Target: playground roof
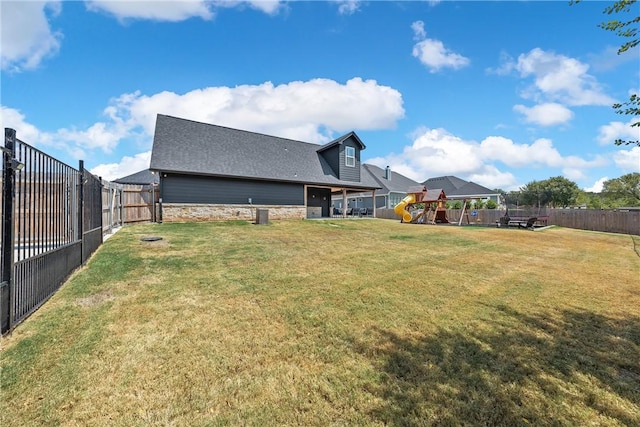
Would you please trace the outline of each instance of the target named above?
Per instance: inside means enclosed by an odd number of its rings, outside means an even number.
[[[440,200],[444,200],[447,198],[446,194],[443,189],[437,188],[439,189],[427,189],[427,193],[423,196],[422,201],[425,202],[435,202]]]

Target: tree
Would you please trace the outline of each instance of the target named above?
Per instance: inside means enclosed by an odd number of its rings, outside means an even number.
[[[535,206],[546,206],[551,200],[551,195],[545,187],[543,181],[536,181],[534,180],[520,188],[519,203],[520,205]]]
[[[629,101],[621,103],[617,103],[612,106],[616,111],[617,115],[618,114],[632,115],[636,117],[640,115],[640,97],[636,94],[631,94]],[[630,140],[626,141],[622,139],[616,139],[614,143],[617,145],[630,145],[634,144],[640,146],[640,140]],[[634,123],[631,124],[631,127],[635,127],[640,128],[640,119]]]
[[[636,47],[640,44],[640,39],[638,31],[638,25],[640,22],[640,16],[636,16],[629,20],[621,19],[623,20],[614,19],[600,23],[597,27],[614,32],[619,36],[628,40],[620,46],[617,53],[619,55]],[[636,117],[640,116],[640,96],[634,93],[630,95],[629,100],[621,103],[615,103],[612,107],[617,114],[628,115]],[[603,13],[610,15],[632,12],[632,7],[638,0],[617,0],[611,5],[605,8]],[[632,140],[626,141],[622,139],[615,140],[615,145],[636,145],[640,146],[640,140]],[[640,128],[640,119],[631,124],[631,127],[636,127]],[[572,0],[569,4],[575,4],[580,2],[580,0]]]
[[[540,181],[533,181],[520,188],[520,200],[522,205],[536,206],[540,207],[550,205],[553,207],[566,207],[574,205],[581,191],[576,183],[560,176]]]
[[[608,200],[618,207],[623,206],[640,206],[640,173],[629,173],[618,178],[609,180],[604,182],[602,192]]]
[[[604,22],[598,25],[599,27],[609,31],[614,31],[619,36],[632,39],[621,45],[618,51],[618,54],[624,53],[640,44],[640,39],[638,36],[638,30],[636,26],[640,21],[640,16],[638,16],[627,21],[612,20]],[[605,8],[603,13],[610,15],[622,12],[631,12],[633,6],[637,0],[616,0],[612,5]]]
[[[578,195],[581,191],[576,183],[561,176],[556,176],[543,181],[543,186],[550,194],[553,207],[566,207],[574,205]]]

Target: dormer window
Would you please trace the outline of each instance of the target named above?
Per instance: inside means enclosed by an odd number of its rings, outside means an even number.
[[[356,162],[355,155],[356,157],[356,152],[354,147],[347,146],[346,148],[345,146],[345,165],[349,167],[355,167]]]

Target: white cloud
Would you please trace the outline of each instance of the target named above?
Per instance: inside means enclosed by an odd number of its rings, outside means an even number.
[[[24,115],[17,110],[3,106],[0,106],[0,128],[11,128],[15,130],[19,139],[26,142],[37,141],[41,139],[41,133],[35,126],[27,122]]]
[[[0,66],[2,70],[15,72],[37,68],[43,60],[55,55],[59,51],[63,37],[62,32],[53,30],[50,26],[50,18],[58,16],[62,8],[62,2],[58,0],[45,1],[27,0],[25,1],[0,1]],[[228,1],[190,0],[171,1],[154,0],[94,0],[85,2],[87,10],[95,12],[104,12],[120,20],[134,19],[176,22],[194,18],[209,20],[215,17],[215,7],[247,7],[261,11],[270,15],[274,15],[287,6],[285,2],[274,0]]]
[[[518,104],[513,107],[514,111],[524,114],[525,122],[537,124],[543,126],[551,126],[564,124],[571,120],[574,116],[573,112],[561,104],[555,103],[542,103],[529,108],[523,105]]]
[[[583,191],[587,192],[598,193],[602,192],[604,182],[609,180],[609,178],[605,176],[597,180],[592,186],[583,188]]]
[[[343,84],[327,79],[316,79],[308,81],[297,81],[276,86],[269,82],[258,85],[246,85],[234,87],[210,87],[181,94],[162,92],[148,96],[138,93],[124,94],[111,100],[103,112],[104,119],[82,129],[72,127],[59,129],[53,132],[44,132],[27,122],[25,116],[15,109],[1,106],[2,125],[16,129],[20,138],[33,146],[43,145],[65,151],[76,159],[85,159],[94,152],[109,154],[116,152],[117,147],[124,141],[138,143],[149,148],[154,130],[156,115],[159,113],[310,142],[323,143],[335,137],[334,133],[357,129],[364,130],[391,128],[404,116],[402,95],[391,87],[379,85],[376,81],[354,78]],[[139,164],[140,157],[130,159],[125,158],[119,163],[100,165],[98,170],[103,177],[124,176],[124,172]]]
[[[426,38],[426,33],[424,29],[424,23],[420,21],[413,22],[411,27],[414,32],[414,39],[419,40],[413,47],[412,55],[417,58],[428,68],[432,74],[444,68],[451,68],[455,70],[465,67],[471,63],[469,59],[459,54],[453,52],[446,48],[442,42],[438,40]]]
[[[212,3],[217,7],[231,8],[234,7],[243,7],[247,6],[253,9],[259,10],[270,15],[275,15],[281,10],[286,8],[286,2],[282,1],[272,0],[252,0],[248,1],[226,0],[217,0]]]
[[[414,34],[414,40],[420,41],[425,39],[426,37],[426,32],[424,28],[424,22],[422,21],[416,21],[411,24],[411,29],[413,30]]]
[[[1,25],[0,34],[0,61],[2,70],[13,71],[27,70],[36,68],[44,59],[53,55],[59,50],[62,33],[52,30],[48,21],[48,16],[57,16],[61,9],[61,3],[57,1],[1,1],[0,6],[0,21]]]
[[[222,0],[213,1],[207,0],[185,0],[175,1],[153,0],[139,0],[135,1],[123,0],[93,0],[86,2],[87,10],[95,12],[106,12],[121,21],[129,19],[152,20],[156,21],[177,22],[193,18],[199,18],[205,20],[210,20],[214,17],[217,8],[249,8],[261,11],[270,15],[274,15],[287,6],[285,2],[274,0],[252,0],[248,1]]]
[[[526,168],[531,169],[544,167],[560,169],[565,176],[573,177],[569,179],[584,178],[584,170],[606,165],[608,161],[600,155],[592,160],[586,160],[576,156],[562,156],[553,145],[552,140],[540,138],[531,144],[519,144],[507,138],[499,136],[489,136],[479,143],[465,140],[448,132],[444,129],[432,129],[422,128],[413,135],[413,142],[400,153],[392,153],[388,156],[371,159],[366,162],[382,167],[389,165],[396,171],[418,181],[423,181],[430,177],[445,175],[454,175],[476,182],[489,188],[517,189],[517,182],[514,174],[499,169],[498,164],[502,163],[508,167],[520,169]]]
[[[115,0],[94,0],[85,2],[87,10],[95,12],[101,11],[112,15],[120,20],[129,19],[143,19],[174,22],[181,21],[194,17],[196,17],[207,20],[213,18],[214,15],[208,2],[200,0],[163,1],[151,0],[123,1]]]
[[[499,161],[510,167],[514,167],[518,168],[528,166],[533,167],[545,165],[554,166],[558,166],[562,164],[563,160],[559,152],[554,148],[551,140],[543,138],[538,139],[531,144],[517,144],[510,139],[498,136],[489,136],[483,140],[478,148],[483,159],[489,159],[493,161]]]
[[[613,144],[615,140],[619,139],[628,140],[633,140],[637,141],[640,140],[640,127],[631,127],[632,124],[640,121],[640,118],[635,117],[625,123],[617,121],[614,121],[600,127],[597,139],[600,145],[606,145]]]
[[[602,88],[595,78],[588,73],[589,66],[575,59],[551,52],[544,51],[536,47],[526,54],[520,54],[516,63],[511,65],[506,63],[501,66],[502,71],[511,67],[519,72],[521,77],[534,77],[534,85],[520,95],[527,99],[532,99],[538,102],[545,101],[551,101],[573,106],[594,105],[609,105],[615,102],[611,97],[605,94]]]
[[[621,169],[623,172],[628,173],[640,172],[640,147],[636,146],[627,150],[623,149],[614,153],[613,155],[613,159],[617,167]]]
[[[490,189],[500,188],[506,191],[516,190],[519,186],[519,185],[515,176],[510,172],[504,172],[492,165],[489,164],[484,166],[482,171],[471,174],[467,177],[469,181],[475,182]]]
[[[338,4],[338,8],[339,14],[346,15],[352,15],[360,10],[361,0],[331,0]]]
[[[120,116],[141,125],[148,135],[152,135],[156,114],[161,113],[194,120],[312,142],[321,143],[331,139],[333,132],[343,132],[354,129],[373,129],[392,128],[404,114],[401,94],[391,87],[378,85],[376,81],[354,78],[343,84],[327,79],[315,79],[307,81],[297,81],[276,86],[269,82],[258,85],[243,85],[235,87],[210,87],[181,94],[163,92],[149,96],[136,93],[123,95],[113,103]]]
[[[124,156],[119,163],[102,164],[90,169],[91,173],[106,180],[110,181],[130,175],[149,168],[151,155],[151,151],[147,151],[131,156]]]
[[[109,107],[105,109],[105,114],[109,120],[94,123],[86,129],[66,128],[59,129],[54,132],[45,132],[28,122],[25,117],[20,111],[0,105],[2,115],[0,119],[2,127],[10,127],[16,130],[19,139],[33,146],[49,147],[64,151],[76,159],[86,158],[87,152],[97,150],[107,154],[111,153],[122,139],[127,138],[132,139],[137,137],[134,130],[137,124],[130,122],[126,122],[113,114],[113,108]]]
[[[500,65],[496,68],[487,68],[486,71],[489,74],[494,74],[503,76],[511,74],[514,71],[516,64],[513,58],[505,51],[500,51]]]

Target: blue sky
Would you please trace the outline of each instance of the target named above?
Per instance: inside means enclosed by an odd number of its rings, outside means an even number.
[[[507,2],[390,1],[178,1],[174,2],[130,1],[1,1],[1,126],[17,129],[19,138],[76,167],[80,158],[92,172],[110,181],[148,167],[156,113],[164,114],[321,144],[354,129],[368,148],[362,152],[363,161],[391,168],[418,181],[449,174],[492,188],[513,190],[531,181],[562,175],[587,190],[600,191],[603,181],[640,170],[640,147],[616,147],[615,138],[639,139],[637,127],[632,130],[628,116],[616,115],[610,104],[625,100],[640,88],[639,48],[617,56],[621,38],[596,26],[607,18],[601,11],[611,2],[585,2],[572,6],[564,1]]]

